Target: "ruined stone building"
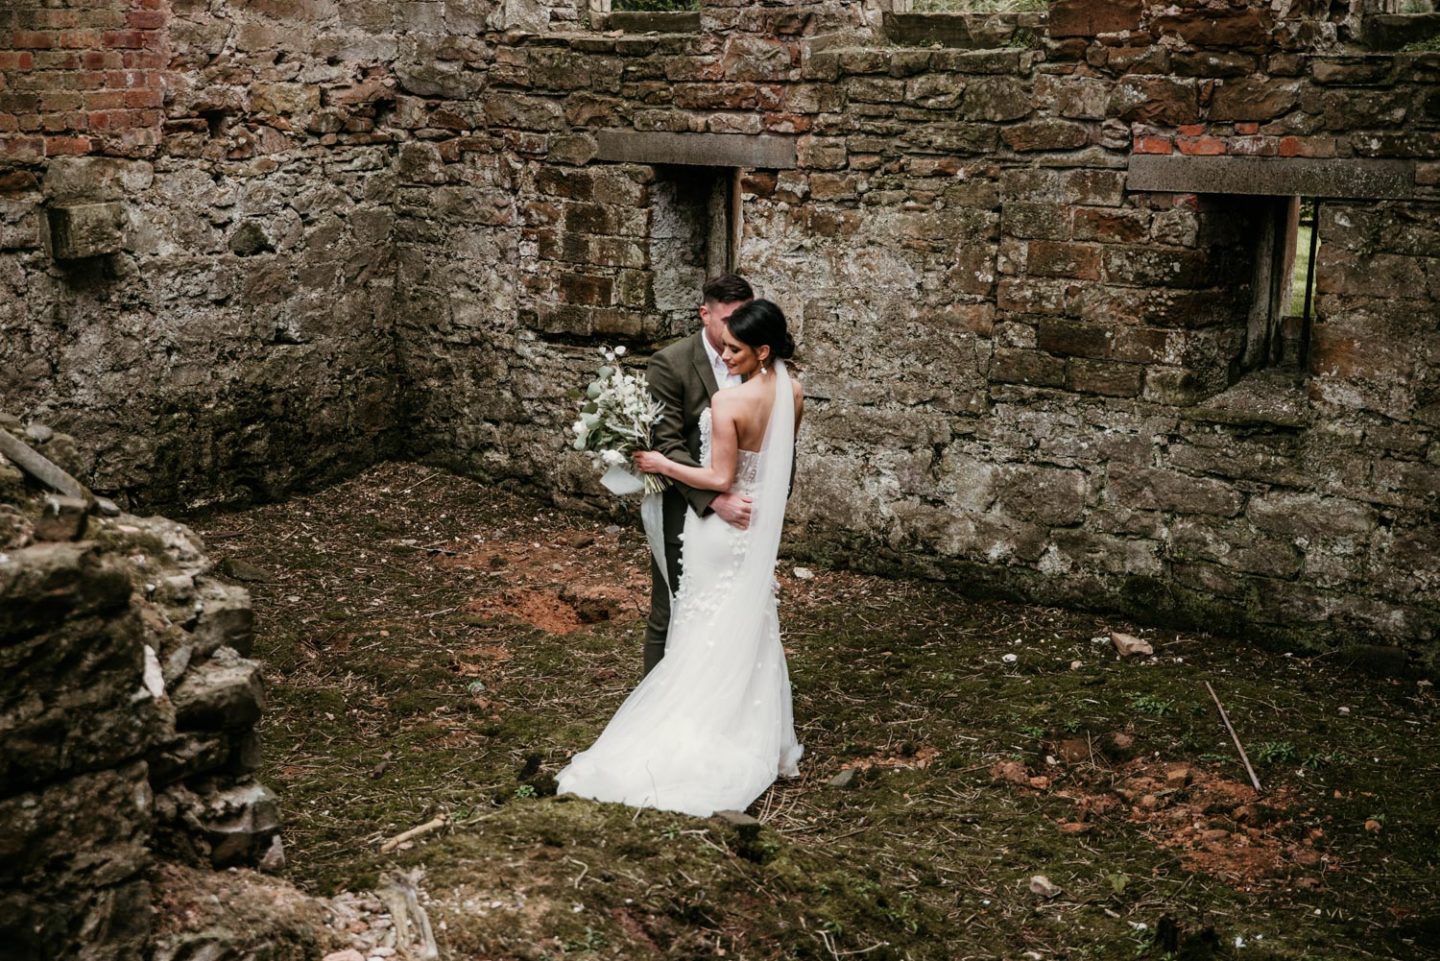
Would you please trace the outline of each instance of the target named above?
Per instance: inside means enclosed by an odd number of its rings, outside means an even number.
[[[94,491],[150,509],[286,495],[390,458],[420,459],[486,478],[523,480],[570,504],[597,491],[588,463],[564,446],[564,425],[600,342],[646,350],[690,329],[700,279],[727,267],[742,271],[792,318],[811,402],[790,518],[794,552],[836,564],[947,578],[960,590],[1093,608],[1297,644],[1382,643],[1434,660],[1440,590],[1440,14],[1383,12],[1357,0],[1058,0],[1047,11],[977,16],[906,11],[888,0],[704,1],[696,12],[646,15],[539,0],[9,0],[0,10],[0,411],[77,437],[76,472]]]

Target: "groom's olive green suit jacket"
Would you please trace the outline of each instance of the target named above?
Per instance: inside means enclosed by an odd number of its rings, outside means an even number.
[[[704,333],[696,333],[666,347],[652,356],[647,369],[647,378],[652,395],[665,406],[664,412],[653,430],[653,447],[673,460],[692,466],[701,466],[700,420],[718,386],[701,338]],[[672,482],[664,493],[665,539],[668,547],[672,542],[678,547],[687,505],[703,516],[719,492],[692,488]]]

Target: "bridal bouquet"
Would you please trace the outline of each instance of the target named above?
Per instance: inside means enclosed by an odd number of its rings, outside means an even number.
[[[604,362],[587,388],[578,418],[571,426],[574,449],[588,453],[597,468],[606,470],[601,482],[612,492],[619,495],[641,492],[659,493],[668,481],[659,475],[649,474],[637,475],[628,467],[630,454],[637,450],[649,449],[652,443],[651,429],[663,412],[663,406],[653,399],[642,375],[622,371],[618,361],[625,355],[625,347],[600,347]]]

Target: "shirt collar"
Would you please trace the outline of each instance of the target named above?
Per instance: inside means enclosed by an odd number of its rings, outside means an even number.
[[[709,359],[712,368],[718,370],[724,369],[719,352],[716,351],[705,334],[702,329],[701,335],[702,343]]]

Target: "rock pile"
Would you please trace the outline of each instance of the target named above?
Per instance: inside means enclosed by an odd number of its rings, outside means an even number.
[[[246,590],[215,579],[201,542],[184,526],[161,518],[132,517],[93,497],[61,497],[46,490],[11,459],[0,454],[0,786],[0,937],[10,958],[128,959],[142,957],[150,937],[151,871],[157,856],[198,866],[259,865],[273,867],[283,863],[276,797],[252,776],[259,756],[254,727],[264,705],[259,665],[249,659],[254,619]],[[70,437],[0,415],[8,441],[64,470],[73,467],[75,446]]]

